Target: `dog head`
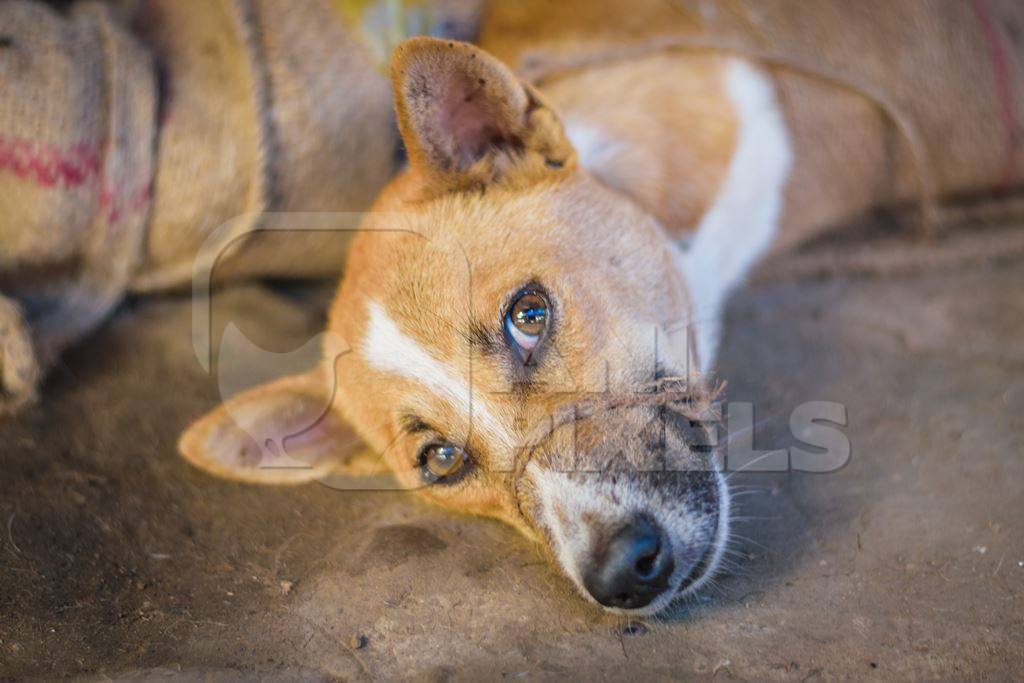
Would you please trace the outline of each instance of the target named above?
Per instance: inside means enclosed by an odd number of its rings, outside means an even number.
[[[597,181],[582,168],[554,109],[492,56],[467,44],[412,38],[394,52],[392,76],[399,123],[410,166],[383,192],[354,240],[344,280],[332,305],[323,365],[309,374],[284,379],[238,396],[192,426],[180,443],[189,460],[218,474],[254,481],[307,481],[344,467],[354,427],[377,463],[386,466],[399,482],[444,507],[503,519],[542,544],[583,595],[609,609],[650,614],[709,579],[720,559],[728,532],[728,495],[705,427],[711,390],[698,376],[699,357],[691,341],[691,305],[674,249],[656,220],[627,198]],[[284,456],[304,464],[300,469],[274,466]]]

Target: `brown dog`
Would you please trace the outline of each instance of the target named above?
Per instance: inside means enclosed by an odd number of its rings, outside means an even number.
[[[877,116],[870,101],[844,93],[830,109],[802,109],[780,99],[780,88],[804,88],[746,58],[667,47],[602,63],[584,57],[540,92],[484,50],[462,43],[412,38],[394,51],[392,80],[400,130],[408,151],[409,167],[382,192],[350,251],[347,272],[334,302],[321,367],[241,394],[191,427],[180,442],[188,460],[217,474],[249,481],[295,483],[342,471],[389,469],[399,482],[447,508],[503,519],[542,544],[584,596],[611,610],[651,614],[709,581],[727,548],[730,510],[728,489],[703,424],[714,390],[706,378],[713,367],[721,308],[729,292],[772,245],[796,240],[785,231],[840,220],[871,204],[874,188],[833,199],[813,193],[822,184],[809,176],[835,163],[835,153],[861,139],[865,154],[850,161],[867,176],[887,161],[875,155]],[[941,193],[996,181],[998,154],[975,149],[974,166],[950,173],[939,163]],[[826,120],[843,120],[851,137],[808,147]],[[912,195],[915,172],[901,167],[886,194],[895,201]],[[374,456],[350,459],[351,424]],[[686,226],[698,224],[686,248],[679,246]],[[807,102],[825,102],[822,94],[807,88]],[[791,217],[798,208],[814,219]]]

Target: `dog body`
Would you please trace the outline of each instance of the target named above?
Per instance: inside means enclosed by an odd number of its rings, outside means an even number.
[[[334,445],[348,438],[344,424],[359,425],[359,435],[401,483],[452,509],[496,517],[545,542],[580,590],[613,608],[646,611],[661,609],[683,584],[696,590],[720,559],[728,533],[726,491],[700,423],[710,390],[699,378],[699,367],[711,363],[711,348],[693,344],[693,307],[681,262],[686,258],[654,216],[582,167],[570,135],[586,137],[586,127],[569,134],[552,105],[491,56],[466,44],[416,39],[396,50],[393,75],[400,124],[411,164],[381,195],[351,247],[350,264],[333,308],[322,369],[244,394],[198,423],[183,437],[182,452],[198,465],[255,480],[307,480],[336,468]],[[705,111],[676,108],[698,125],[709,120],[726,148],[707,147],[711,159],[689,161],[691,172],[705,165],[727,176],[737,118],[728,89],[719,83],[717,98],[725,123]],[[704,70],[759,79],[746,65],[711,56],[679,74],[714,84]],[[544,328],[524,337],[509,313],[526,296],[543,303]],[[266,469],[271,450],[311,464],[308,469]],[[649,574],[641,587],[618,570],[624,562]],[[435,453],[441,466],[456,457],[452,472],[431,470]],[[276,446],[301,433],[302,447]],[[606,561],[598,567],[589,560],[599,549]],[[631,397],[629,406],[613,407],[620,397]]]
[[[880,104],[852,82],[815,78],[736,52],[678,43],[605,57],[577,38],[539,47],[536,37],[522,43],[555,56],[532,62],[538,89],[485,51],[457,42],[413,38],[396,49],[391,73],[399,124],[410,165],[382,192],[354,242],[325,337],[323,364],[312,371],[245,392],[196,423],[182,438],[181,450],[191,462],[223,476],[274,483],[306,481],[340,471],[388,469],[399,483],[450,509],[499,518],[539,541],[582,595],[611,610],[650,614],[708,582],[725,552],[729,534],[729,494],[705,422],[712,419],[713,369],[721,309],[730,291],[764,253],[799,242],[878,203],[906,202],[920,190],[920,170],[913,163],[922,130],[934,134],[930,119],[892,134],[883,117],[902,121],[901,108]],[[986,118],[979,148],[931,160],[925,187],[945,194],[993,187],[1004,167]],[[665,17],[664,23],[623,19],[622,34],[637,26],[696,25],[692,15]],[[482,35],[514,36],[518,10],[507,7],[505,30]],[[353,427],[369,451],[353,458]],[[511,62],[521,61],[499,40],[493,48]],[[565,22],[586,24],[591,14],[582,8]]]

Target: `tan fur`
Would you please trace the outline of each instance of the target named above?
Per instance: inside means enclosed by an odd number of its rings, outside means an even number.
[[[431,111],[410,106],[405,97],[410,56],[422,58],[421,69],[451,60],[491,60],[471,47],[417,38],[396,52],[394,75],[399,122],[410,150],[410,168],[382,193],[353,244],[347,273],[331,311],[329,329],[356,350],[336,357],[327,349],[325,363],[336,363],[335,407],[408,487],[418,485],[413,461],[419,444],[402,430],[402,416],[409,411],[445,429],[445,437],[467,444],[485,474],[454,492],[428,487],[422,494],[449,508],[500,518],[533,536],[537,530],[523,517],[510,485],[518,448],[538,421],[591,392],[631,390],[650,379],[653,326],[686,326],[685,288],[665,246],[666,235],[657,222],[632,201],[605,186],[577,166],[554,113],[495,62],[486,61],[484,76],[512,92],[491,94],[506,110],[509,128],[524,145],[520,155],[494,148],[465,169],[435,164],[421,137]],[[512,438],[512,444],[495,443],[473,428],[468,417],[439,402],[425,386],[371,368],[358,351],[367,329],[367,306],[370,299],[391,313],[401,330],[465,377],[472,371],[473,392],[487,402]],[[486,358],[471,342],[471,323],[498,324],[507,296],[529,280],[545,283],[559,312],[557,349],[543,360],[544,386],[524,399],[508,382],[503,359]],[[187,434],[183,441],[194,463],[220,459],[214,448]],[[557,153],[563,165],[552,169],[542,160]],[[210,421],[193,428],[209,434]],[[689,359],[681,358],[678,370],[685,370]],[[592,276],[601,273],[597,288]]]
[[[1010,125],[1019,130],[1024,109],[1024,51],[1015,35],[1024,18],[1024,5],[1013,0],[986,0],[982,2],[912,2],[821,0],[811,3],[788,0],[718,0],[714,2],[646,0],[591,2],[584,0],[497,0],[492,4],[478,43],[547,91],[563,78],[615,64],[634,64],[646,55],[673,55],[684,62],[708,53],[745,57],[772,70],[793,141],[796,161],[786,200],[785,216],[772,250],[786,252],[828,231],[839,229],[874,208],[911,206],[925,199],[956,199],[1015,189],[1024,184],[1024,160],[1017,135],[1003,119],[1004,95],[1017,120]],[[1002,49],[1009,79],[1002,94],[992,51]],[[998,44],[993,45],[976,10],[980,6],[989,14]]]
[[[379,457],[361,447],[351,428],[339,420],[330,408],[332,382],[323,374],[330,368],[325,366],[300,375],[286,377],[237,395],[195,423],[181,438],[178,445],[179,450],[189,462],[216,475],[252,483],[299,484],[317,480],[335,474],[358,476],[374,475],[383,471]],[[209,457],[212,449],[218,449],[220,457],[213,459]]]
[[[691,230],[709,206],[721,184],[734,146],[735,122],[731,107],[722,89],[722,75],[725,59],[718,55],[695,55],[684,58],[669,54],[654,54],[640,59],[611,63],[554,80],[544,89],[547,96],[569,121],[591,127],[607,138],[609,150],[590,171],[604,183],[625,193],[650,212],[671,232],[679,236]]]
[[[615,4],[621,26],[574,2],[550,10],[536,26],[528,9],[501,3],[490,20],[509,30],[484,32],[482,42],[544,81],[544,95],[495,58],[470,45],[425,39],[409,40],[396,50],[391,75],[400,127],[411,165],[383,191],[353,245],[345,277],[331,310],[329,329],[353,350],[324,349],[333,415],[351,424],[405,487],[418,487],[417,454],[431,438],[465,446],[475,461],[474,475],[456,484],[423,487],[420,494],[447,508],[501,519],[542,542],[573,582],[581,582],[565,538],[586,540],[586,527],[611,509],[620,514],[657,499],[678,523],[685,511],[664,492],[623,489],[601,464],[622,453],[623,478],[633,477],[652,448],[649,421],[669,408],[683,415],[670,396],[681,386],[680,406],[706,402],[712,390],[694,369],[715,350],[691,346],[688,333],[697,313],[690,292],[701,289],[681,267],[677,240],[716,211],[723,196],[733,201],[719,255],[741,250],[746,222],[757,228],[761,177],[734,173],[740,156],[755,173],[768,156],[772,182],[784,183],[790,171],[790,133],[796,121],[797,184],[781,185],[773,198],[797,232],[775,239],[790,244],[882,201],[900,201],[910,195],[906,157],[888,158],[876,103],[857,89],[840,88],[832,109],[835,82],[802,81],[792,73],[774,73],[790,100],[777,107],[767,73],[716,49],[636,51],[599,59],[602,38],[582,29],[596,25],[615,41],[678,34],[698,36],[715,21],[692,11],[640,2],[634,17],[625,4]],[[550,349],[531,373],[542,379],[526,387],[509,356],[499,327],[510,296],[528,283],[541,283],[550,297],[556,326]],[[710,474],[699,487],[724,507],[680,522],[697,548],[716,547],[728,525],[725,486]],[[670,449],[688,474],[708,473],[697,442],[677,432]],[[979,152],[971,171],[949,172],[945,193],[990,178],[992,154]],[[539,46],[568,54],[573,68],[544,70],[528,49]],[[748,30],[761,10],[735,1],[723,24]],[[822,174],[841,157],[848,157],[850,174],[828,189]],[[865,187],[862,180],[892,163],[895,169],[891,187]],[[192,453],[195,462],[222,461],[214,439]],[[777,214],[760,224],[764,250],[776,236]],[[778,134],[762,151],[743,133]],[[593,149],[572,150],[571,137],[594,142]],[[742,116],[767,122],[767,127],[743,128]],[[408,428],[409,417],[426,424],[426,433]],[[655,375],[666,370],[680,378],[666,384]],[[460,388],[473,387],[465,406],[458,400]],[[697,276],[716,278],[713,262]],[[813,224],[792,212],[813,215]]]
[[[484,186],[523,187],[548,176],[551,165],[564,166],[573,164],[573,151],[565,139],[560,123],[533,88],[520,84],[509,71],[492,57],[464,43],[423,38],[413,38],[401,44],[393,54],[392,79],[396,89],[396,106],[399,128],[406,142],[410,164],[422,177],[421,198],[457,190],[476,189]],[[470,104],[488,112],[491,124],[474,134],[482,146],[507,145],[513,153],[483,154],[471,164],[463,165],[446,161],[459,155],[436,127],[436,118],[444,114],[443,109],[456,104]]]

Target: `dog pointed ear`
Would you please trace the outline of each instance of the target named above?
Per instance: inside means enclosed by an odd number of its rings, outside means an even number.
[[[575,163],[575,154],[555,113],[532,87],[521,83],[505,65],[487,53],[467,43],[422,37],[407,39],[397,46],[392,55],[392,83],[399,126],[412,168],[423,173],[425,179],[444,190],[468,188],[502,180],[530,181],[563,171]]]
[[[286,377],[249,390],[233,397],[191,425],[179,440],[179,451],[190,463],[216,476],[253,483],[280,484],[300,484],[339,472],[351,473],[348,466],[355,460],[360,474],[376,473],[385,469],[378,459],[379,467],[367,467],[364,447],[357,436],[332,406],[330,385],[324,372],[318,369],[307,373]]]

